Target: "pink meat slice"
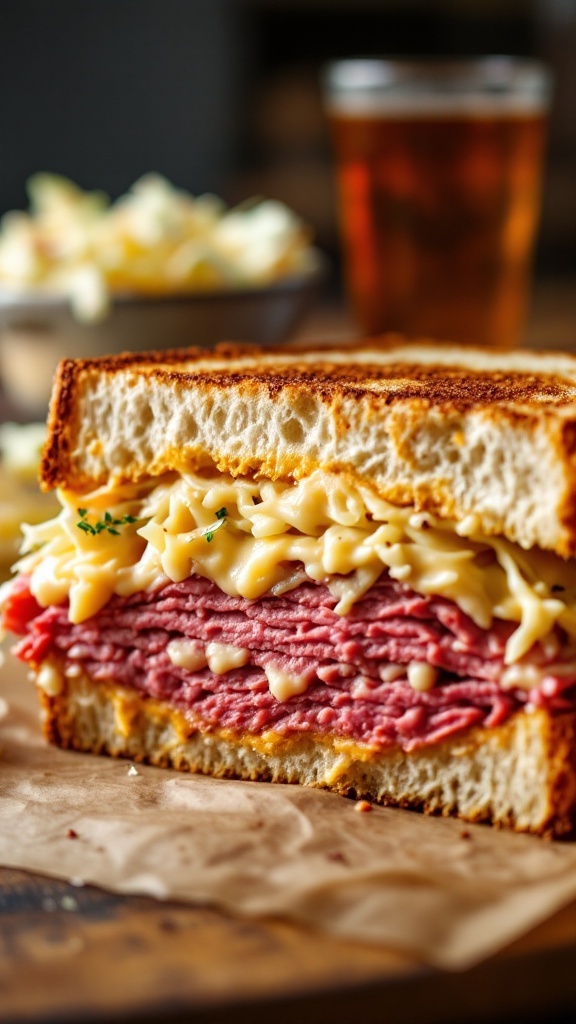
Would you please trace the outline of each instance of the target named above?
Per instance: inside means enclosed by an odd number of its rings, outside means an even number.
[[[480,629],[453,602],[419,596],[400,583],[384,576],[344,617],[335,613],[336,600],[324,585],[308,582],[281,596],[266,596],[252,602],[225,594],[212,583],[197,576],[187,580],[126,598],[114,597],[96,616],[75,626],[69,622],[65,605],[42,610],[28,625],[28,632],[15,651],[25,662],[38,663],[53,651],[80,666],[95,682],[111,680],[191,713],[209,728],[217,726],[257,734],[272,728],[282,736],[298,732],[329,733],[365,743],[378,750],[397,744],[407,750],[435,743],[473,725],[497,726],[528,701],[559,711],[575,706],[576,674],[550,679],[541,690],[503,690],[498,682],[502,672],[505,644],[514,626],[497,620],[489,631]],[[211,641],[249,650],[249,663],[218,676],[207,668],[192,670],[174,665],[166,652],[169,641],[185,638],[202,647]],[[385,669],[391,664],[406,666],[412,662],[425,662],[439,669],[438,683],[426,692],[415,691],[405,675],[390,682]],[[265,670],[269,666],[307,680],[306,691],[281,702],[271,695]]]

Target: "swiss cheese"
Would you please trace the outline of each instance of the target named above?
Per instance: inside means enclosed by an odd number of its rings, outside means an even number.
[[[526,551],[504,539],[482,536],[473,516],[460,523],[445,521],[410,507],[398,507],[378,497],[372,490],[351,484],[343,475],[318,471],[306,479],[291,483],[228,477],[214,472],[192,473],[186,470],[155,481],[82,495],[60,491],[61,512],[54,520],[25,528],[23,555],[16,569],[30,576],[32,593],[43,607],[69,599],[71,621],[77,623],[95,614],[113,594],[128,595],[167,580],[182,581],[194,573],[214,581],[223,592],[253,600],[268,592],[277,593],[306,578],[325,583],[337,598],[336,612],[344,616],[385,570],[419,594],[451,599],[481,628],[489,628],[495,617],[517,624],[506,646],[506,664],[516,663],[538,642],[549,636],[557,623],[576,639],[576,563],[536,549]]]

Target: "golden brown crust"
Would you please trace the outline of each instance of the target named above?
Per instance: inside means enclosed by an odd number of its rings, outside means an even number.
[[[72,486],[72,445],[78,414],[78,392],[82,381],[92,377],[103,378],[131,368],[151,379],[175,377],[171,367],[192,364],[196,361],[207,359],[232,359],[260,352],[255,346],[220,343],[211,355],[199,347],[139,353],[129,352],[89,359],[64,359],[58,365],[55,373],[47,425],[47,439],[45,444],[40,472],[40,482],[43,489],[48,490],[61,486]],[[179,370],[178,379],[192,375]]]
[[[379,751],[334,736],[306,733],[281,736],[272,732],[257,736],[204,726],[197,720],[167,704],[111,684],[65,679],[60,693],[52,697],[41,691],[46,739],[62,748],[127,758],[139,762],[225,778],[301,784],[328,789],[345,796],[477,822],[485,822],[556,838],[573,832],[576,812],[576,714],[568,713],[553,717],[543,710],[527,713],[521,710],[496,729],[476,727],[443,742],[406,753],[395,747]]]
[[[576,824],[575,816],[576,810],[576,714],[566,714],[554,719],[549,718],[547,724],[547,746],[550,765],[550,820],[547,831],[554,833],[553,820],[565,824],[556,834],[572,832]]]
[[[399,346],[397,337],[379,339],[372,347],[355,346],[343,352],[295,350],[265,350],[224,344],[213,352],[191,349],[62,362],[57,373],[41,470],[42,488],[62,487],[82,492],[109,481],[134,481],[178,468],[184,460],[196,469],[210,464],[225,472],[289,479],[321,468],[353,472],[362,482],[370,482],[361,445],[371,444],[375,474],[389,475],[379,492],[389,500],[437,512],[440,516],[457,518],[478,510],[486,533],[501,533],[526,546],[537,543],[570,558],[576,551],[576,358],[564,353],[486,354],[485,350],[421,343]],[[534,507],[528,516],[513,511],[518,502],[517,483],[511,479],[508,508],[492,501],[485,511],[475,494],[473,509],[464,508],[469,485],[458,465],[451,473],[450,461],[472,449],[469,437],[460,446],[458,441],[467,425],[475,439],[480,428],[490,444],[500,448],[524,448],[521,485],[527,493],[541,482],[528,481],[531,438],[539,442],[537,461],[548,460],[557,478],[548,498],[555,503],[542,512],[554,526],[545,537],[531,524],[531,536],[522,534],[524,521],[537,518]],[[165,429],[166,440],[142,458],[134,436],[116,452],[101,423],[86,428],[87,409],[93,413],[101,396],[118,388],[118,403],[126,403],[134,386],[150,395],[146,416],[153,416],[153,397],[165,395],[165,405],[184,412],[191,433],[180,431],[172,445]],[[212,406],[232,407],[245,410],[259,408],[263,426],[296,409],[300,430],[281,447],[272,438],[256,451],[254,445],[240,446],[210,418]],[[422,451],[442,447],[443,459],[427,473]],[[308,443],[307,423],[318,423],[314,452]],[[481,469],[467,465],[466,472],[473,473],[482,492]],[[107,447],[106,458],[87,458],[86,453],[96,456],[99,444]],[[349,439],[359,437],[359,450],[350,454]],[[497,359],[508,360],[506,370],[495,369]],[[519,471],[506,465],[507,478]],[[194,423],[191,410],[202,407]]]

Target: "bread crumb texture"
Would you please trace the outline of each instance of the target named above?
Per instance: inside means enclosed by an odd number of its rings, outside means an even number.
[[[40,689],[46,738],[61,747],[127,758],[131,760],[223,777],[299,784],[328,789],[361,802],[368,801],[458,817],[469,822],[490,822],[522,832],[560,836],[572,831],[576,805],[576,714],[568,713],[552,718],[545,710],[520,711],[503,725],[492,729],[474,728],[452,739],[407,753],[395,748],[378,752],[339,737],[298,733],[285,737],[269,732],[259,736],[206,728],[190,714],[185,714],[166,704],[108,682],[94,683],[84,675],[66,679],[62,671],[62,690],[53,697]]]
[[[255,474],[275,479],[303,478],[318,468],[345,472],[374,487],[385,499],[459,520],[471,512],[479,516],[484,534],[501,534],[527,548],[536,545],[567,557],[576,553],[576,358],[565,354],[521,352],[501,353],[426,344],[400,345],[389,338],[377,346],[330,351],[259,351],[225,347],[214,353],[191,350],[85,361],[66,361],[59,367],[42,470],[43,486],[85,491],[110,481],[134,481],[187,465],[195,469],[210,465],[234,474]]]

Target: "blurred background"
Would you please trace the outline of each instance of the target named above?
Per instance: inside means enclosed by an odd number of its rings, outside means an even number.
[[[319,91],[319,71],[324,62],[337,56],[429,54],[464,55],[507,53],[543,58],[554,69],[556,89],[549,136],[542,219],[536,261],[537,281],[563,285],[562,302],[571,302],[571,282],[576,293],[576,0],[82,0],[3,0],[0,9],[0,136],[3,142],[0,169],[0,212],[26,206],[25,181],[34,171],[47,170],[68,176],[85,188],[102,188],[115,199],[146,171],[155,170],[194,194],[212,190],[232,203],[254,194],[282,199],[314,226],[316,241],[332,257],[332,295],[338,295],[341,285],[335,189],[329,137]]]

